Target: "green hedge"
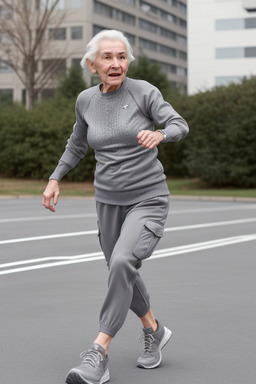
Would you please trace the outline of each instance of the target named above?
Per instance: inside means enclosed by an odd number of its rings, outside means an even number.
[[[189,122],[190,129],[190,133],[186,140],[186,147],[184,152],[187,167],[191,176],[198,177],[209,185],[221,186],[256,187],[256,78],[244,79],[241,84],[232,84],[227,87],[217,87],[211,91],[184,98],[180,100],[184,118]]]
[[[48,178],[53,171],[65,147],[68,138],[72,131],[75,118],[74,108],[75,104],[75,100],[54,100],[40,103],[30,112],[26,111],[22,106],[17,105],[1,108],[0,115],[0,141],[1,145],[0,158],[0,173],[5,176],[23,178],[28,177],[37,179],[42,178]],[[74,180],[81,181],[87,179],[92,179],[94,168],[94,156],[92,150],[89,150],[86,159],[81,160],[78,166],[66,176],[66,180]]]

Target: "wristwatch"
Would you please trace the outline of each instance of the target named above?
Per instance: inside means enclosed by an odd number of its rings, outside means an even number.
[[[158,132],[159,132],[163,135],[164,139],[164,141],[167,137],[163,130],[158,130]]]

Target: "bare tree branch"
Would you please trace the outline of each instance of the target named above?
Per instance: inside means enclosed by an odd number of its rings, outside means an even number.
[[[27,101],[26,105],[28,109],[32,108],[37,94],[43,90],[59,66],[61,61],[66,57],[66,46],[57,53],[56,49],[52,52],[54,45],[53,37],[55,32],[60,26],[66,18],[66,11],[62,10],[56,10],[60,0],[0,0],[0,60],[11,66],[13,70],[25,87],[27,96]],[[46,69],[42,62],[45,59],[52,59],[51,64]]]

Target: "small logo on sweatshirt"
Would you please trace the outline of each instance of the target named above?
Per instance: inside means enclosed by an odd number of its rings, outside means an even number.
[[[128,107],[128,105],[125,105],[121,108],[124,109],[126,110]]]

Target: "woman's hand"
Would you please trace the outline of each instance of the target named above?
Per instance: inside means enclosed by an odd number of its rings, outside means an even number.
[[[164,140],[164,137],[162,133],[158,131],[156,131],[142,130],[142,132],[141,130],[137,136],[138,140],[138,141],[141,146],[145,148],[152,149],[158,145]]]
[[[55,212],[55,210],[54,206],[57,204],[59,195],[60,193],[59,188],[59,184],[57,180],[52,179],[52,180],[49,181],[43,195],[42,205],[53,212]],[[51,201],[53,198],[53,204],[52,206]]]

